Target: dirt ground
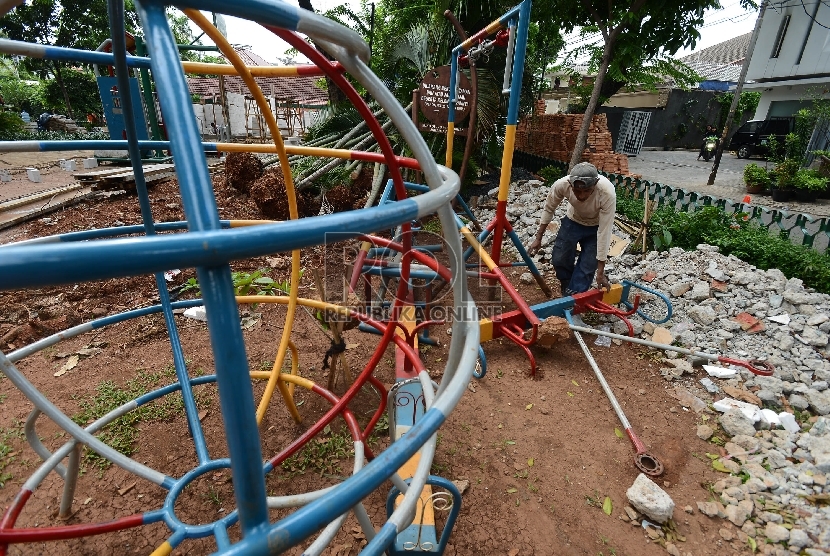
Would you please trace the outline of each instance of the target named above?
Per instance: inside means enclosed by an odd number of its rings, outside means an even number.
[[[74,159],[77,164],[78,171],[83,171],[83,159],[93,156],[94,151],[33,152],[0,152],[0,168],[8,171],[12,180],[8,182],[0,182],[0,203],[23,196],[46,190],[71,184],[76,182],[71,173],[60,168],[58,162],[62,159],[67,160]],[[29,180],[25,168],[38,168],[42,181],[38,183]]]
[[[540,367],[536,380],[528,377],[529,365],[523,352],[506,340],[487,342],[488,374],[472,384],[440,432],[433,474],[468,483],[447,555],[665,555],[664,539],[651,540],[643,528],[626,517],[626,492],[637,476],[631,443],[614,432],[622,427],[573,337],[549,349],[533,348]],[[695,502],[711,499],[707,486],[719,478],[704,454],[718,449],[696,437],[695,428],[705,417],[687,411],[668,395],[657,354],[629,345],[600,347],[585,339],[639,437],[666,465],[666,474],[657,481],[676,502],[673,525],[681,555],[734,554],[749,552],[744,543],[722,541],[722,527],[739,536],[733,525],[700,515]],[[145,316],[71,339],[22,360],[18,368],[63,411],[85,423],[91,407],[144,386],[154,389],[174,381],[170,346],[161,316]],[[7,352],[55,331],[102,316],[152,304],[157,297],[153,277],[146,277],[0,293],[0,348]],[[52,472],[26,505],[16,527],[41,527],[100,522],[161,508],[167,492],[114,466],[102,468],[85,458],[71,517],[65,522],[56,518],[63,480]],[[157,402],[133,424],[136,433],[126,445],[136,460],[177,478],[193,468],[197,459],[176,394],[166,403]],[[22,436],[22,427],[33,406],[4,378],[0,378],[0,433],[8,450],[0,453],[0,507],[4,512],[40,461]],[[127,195],[85,202],[20,227],[0,232],[0,243],[77,230],[141,222],[136,197]],[[336,444],[340,424],[317,440],[318,454],[279,467],[267,477],[268,494],[301,493],[339,482],[352,468],[348,448],[323,453]],[[160,523],[82,539],[11,545],[8,554],[147,554],[167,540],[169,530]],[[188,523],[207,523],[226,515],[235,506],[229,473],[217,470],[192,483],[174,506],[178,517]],[[308,428],[328,407],[320,398],[298,389],[296,395],[305,424],[295,425],[280,400],[274,398],[259,430],[265,457],[272,457]],[[285,309],[263,304],[241,308],[250,369],[270,369],[282,330]],[[301,374],[324,386],[329,372],[322,369],[322,355],[330,341],[310,314],[299,310],[292,338],[299,349]],[[204,322],[175,317],[191,374],[213,374],[213,359]],[[209,385],[197,388],[197,407],[212,459],[227,454],[216,387]],[[225,186],[222,176],[213,178],[222,218],[257,219],[257,209],[247,196]],[[181,220],[180,201],[174,180],[155,185],[150,192],[156,221]],[[354,329],[345,333],[351,367],[361,369],[374,349],[378,338]],[[365,541],[351,516],[325,555],[356,554]],[[274,256],[233,264],[235,272],[266,268],[273,279],[288,279],[286,259]],[[441,369],[446,356],[446,326],[432,331],[442,345],[422,350],[428,369]],[[50,450],[65,442],[67,435],[41,415],[37,423],[38,435]],[[377,392],[366,388],[351,406],[363,425],[378,406]],[[377,527],[382,523],[388,483],[364,502]],[[217,549],[211,538],[183,542],[173,554],[205,554]],[[394,353],[388,349],[375,374],[387,386],[394,380]],[[537,285],[521,285],[519,291],[532,304],[545,300]],[[308,250],[302,262],[307,270],[322,264],[323,253]],[[310,271],[302,278],[301,297],[317,297]],[[185,268],[168,285],[174,290],[196,274]],[[381,434],[371,445],[377,452],[389,444]],[[613,507],[609,516],[601,508],[607,496]],[[263,394],[263,384],[254,383],[255,401]],[[509,271],[514,284],[519,284],[520,270]],[[271,509],[272,522],[286,514]]]

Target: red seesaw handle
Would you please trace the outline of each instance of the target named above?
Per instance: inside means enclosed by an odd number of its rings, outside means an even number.
[[[718,357],[718,361],[724,363],[744,367],[755,375],[764,376],[772,376],[774,372],[774,366],[766,361],[757,360],[748,360],[748,361],[729,358],[721,356],[722,357]]]

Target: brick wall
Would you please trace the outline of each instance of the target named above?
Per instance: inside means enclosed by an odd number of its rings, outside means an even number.
[[[517,128],[515,149],[525,152],[562,161],[569,161],[574,148],[583,117],[581,114],[539,114],[520,121]],[[598,169],[608,172],[622,174],[629,174],[627,155],[613,153],[612,137],[609,131],[605,114],[597,114],[593,116],[588,135],[588,146],[583,153],[582,160],[593,163]]]

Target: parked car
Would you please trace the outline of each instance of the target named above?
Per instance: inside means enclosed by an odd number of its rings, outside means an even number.
[[[766,156],[768,152],[768,144],[770,136],[774,136],[779,145],[783,145],[787,134],[793,131],[794,123],[794,117],[778,117],[765,120],[756,120],[748,121],[738,129],[732,137],[729,146],[729,150],[735,151],[738,158],[748,158],[754,155]]]

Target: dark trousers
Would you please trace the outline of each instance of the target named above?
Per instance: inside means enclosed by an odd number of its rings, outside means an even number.
[[[561,220],[561,225],[553,247],[551,263],[554,267],[556,275],[562,285],[563,294],[567,295],[587,291],[591,287],[597,267],[597,236],[598,226],[585,226],[572,221],[566,217]],[[577,244],[580,249],[577,259]]]

